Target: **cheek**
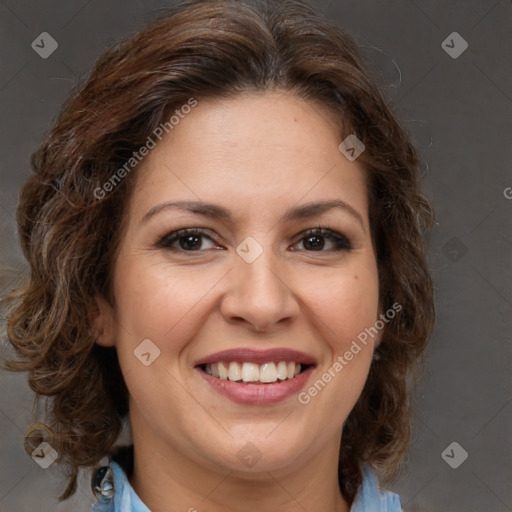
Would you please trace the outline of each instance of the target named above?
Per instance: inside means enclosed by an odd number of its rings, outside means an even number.
[[[325,435],[334,435],[342,426],[358,399],[364,387],[372,361],[373,343],[376,339],[368,335],[369,329],[378,321],[379,293],[377,273],[373,260],[369,260],[366,265],[362,265],[357,271],[333,273],[322,288],[310,288],[312,292],[309,298],[316,322],[316,328],[322,341],[328,349],[322,361],[318,372],[298,397],[299,402],[315,411],[315,415],[329,417],[325,429]]]
[[[374,324],[377,318],[379,303],[379,294],[377,272],[371,264],[361,269],[350,272],[342,272],[334,273],[322,282],[318,281],[317,286],[312,283],[306,282],[310,306],[314,309],[315,314],[320,320],[334,345],[340,345],[341,350],[348,339],[354,339],[366,328]]]
[[[160,264],[146,264],[142,259],[132,258],[126,258],[123,264],[118,266],[116,270],[116,293],[120,325],[133,338],[140,337],[149,338],[153,337],[157,341],[171,338],[180,339],[176,334],[186,328],[190,328],[199,308],[196,307],[204,296],[215,284],[218,280],[218,275],[206,272],[198,272],[197,268],[184,268],[178,269]]]
[[[180,395],[175,378],[181,374],[182,366],[188,364],[187,354],[189,349],[212,314],[215,287],[219,285],[226,270],[220,266],[201,269],[197,266],[177,267],[165,262],[149,263],[142,257],[135,255],[120,260],[115,272],[115,286],[117,318],[116,347],[121,368],[130,393],[135,400],[150,400],[155,390],[161,387],[168,390],[175,389],[172,399],[176,405],[180,402]],[[135,356],[148,353],[143,342],[158,356],[149,366],[143,366],[144,361]],[[143,340],[152,340],[150,344]],[[152,353],[149,361],[153,360]]]
[[[125,254],[116,267],[114,282],[114,288],[116,299],[116,346],[121,369],[132,399],[138,404],[138,410],[143,411],[148,418],[171,416],[177,421],[178,412],[186,405],[186,400],[176,382],[177,368],[180,354],[201,324],[198,305],[204,294],[219,280],[192,270],[178,271],[174,268],[145,262],[143,257]],[[175,405],[164,413],[161,406],[162,395],[158,390],[165,390],[166,398]]]
[[[138,394],[144,390],[152,388],[156,383],[151,381],[158,375],[160,379],[168,377],[162,373],[164,368],[171,369],[167,358],[171,355],[171,365],[179,350],[180,331],[186,322],[181,321],[193,306],[194,296],[192,286],[188,288],[181,286],[178,279],[169,280],[165,273],[153,266],[141,266],[142,258],[125,258],[116,266],[114,286],[116,299],[116,347],[120,364],[127,384],[133,397],[137,399]],[[174,339],[176,343],[163,343],[163,339]]]
[[[323,381],[305,392],[311,397],[315,396],[327,385],[329,389],[318,402],[336,409],[339,422],[343,422],[356,401],[365,383],[372,359],[373,347],[378,337],[372,329],[378,319],[379,307],[379,295],[378,276],[374,260],[370,259],[351,272],[336,272],[323,281],[323,286],[314,287],[309,284],[309,304],[316,320],[316,331],[328,350],[322,362],[318,378]]]

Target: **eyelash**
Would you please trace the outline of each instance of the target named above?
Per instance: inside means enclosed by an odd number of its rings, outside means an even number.
[[[294,245],[307,238],[315,236],[329,239],[335,244],[335,248],[328,250],[322,250],[316,251],[303,249],[309,252],[335,252],[344,251],[348,252],[352,250],[352,245],[350,239],[346,236],[330,228],[324,228],[319,226],[302,232],[296,236],[300,237]],[[156,247],[179,252],[201,252],[204,250],[188,250],[172,247],[173,244],[183,237],[190,236],[205,237],[216,243],[205,231],[199,228],[186,228],[169,233],[157,241]]]

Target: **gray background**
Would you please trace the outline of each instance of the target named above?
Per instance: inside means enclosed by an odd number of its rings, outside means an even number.
[[[504,512],[512,510],[512,408],[511,287],[512,199],[511,147],[512,121],[512,2],[508,0],[431,1],[385,0],[320,0],[312,2],[355,37],[365,56],[380,76],[385,93],[421,149],[424,191],[436,208],[437,222],[431,237],[430,256],[436,293],[437,323],[428,352],[427,370],[415,399],[415,437],[402,475],[390,488],[401,494],[405,512],[424,511]],[[162,1],[47,0],[43,1],[0,0],[0,252],[2,289],[14,285],[25,266],[16,242],[14,215],[20,185],[28,172],[28,156],[49,128],[72,85],[85,76],[105,45],[133,32],[155,17],[169,3]],[[24,375],[1,373],[0,378],[0,512],[51,511],[86,511],[92,503],[87,474],[82,475],[80,490],[73,499],[58,505],[56,496],[63,488],[57,463],[43,470],[23,450],[23,433],[32,420],[31,394]],[[49,32],[60,46],[48,59],[42,59],[30,46],[41,32]],[[441,44],[455,30],[470,46],[457,58],[450,57]],[[449,449],[443,461],[442,453],[455,440],[468,454],[468,458],[455,470],[444,461],[460,462],[461,448]]]

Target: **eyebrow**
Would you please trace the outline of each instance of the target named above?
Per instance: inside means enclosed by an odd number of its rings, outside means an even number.
[[[316,201],[293,207],[286,211],[280,220],[286,222],[290,222],[295,220],[311,218],[322,214],[333,209],[338,208],[346,212],[359,221],[364,231],[365,231],[364,223],[362,215],[350,205],[341,200],[329,200],[325,201]],[[196,201],[175,201],[173,202],[164,202],[153,207],[142,217],[141,222],[147,221],[148,219],[165,210],[174,208],[215,219],[231,220],[232,216],[230,211],[222,206],[211,203]]]

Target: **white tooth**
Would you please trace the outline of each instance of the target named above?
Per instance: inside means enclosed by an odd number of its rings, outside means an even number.
[[[290,379],[300,374],[301,368],[301,364],[292,362],[281,361],[277,363],[271,362],[260,365],[255,363],[245,362],[241,364],[237,362],[221,362],[205,365],[205,372],[214,377],[224,380],[250,382],[255,382],[272,383],[281,380]]]
[[[241,377],[244,382],[255,382],[259,380],[260,376],[259,365],[255,363],[244,362],[242,366]]]
[[[228,365],[224,362],[220,362],[215,364],[217,367],[219,378],[223,380],[227,380],[228,378]]]
[[[241,376],[240,365],[236,362],[230,362],[229,364],[228,379],[231,381],[236,381],[241,380]]]
[[[278,377],[277,374],[276,366],[274,362],[266,363],[261,365],[260,370],[260,374],[259,381],[267,383],[276,382]]]
[[[277,368],[277,378],[281,380],[285,380],[287,377],[287,366],[286,362],[282,361],[278,363]]]

